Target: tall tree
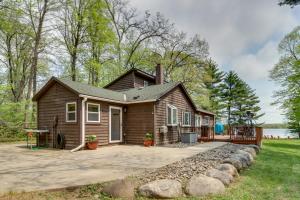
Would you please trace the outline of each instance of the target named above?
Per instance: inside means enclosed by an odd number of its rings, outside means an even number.
[[[85,67],[88,72],[88,82],[89,84],[97,86],[103,82],[105,82],[104,78],[107,77],[102,75],[104,72],[102,69],[102,65],[108,61],[112,60],[111,52],[112,50],[112,44],[115,40],[115,36],[111,28],[109,18],[105,15],[106,6],[105,2],[101,0],[94,0],[93,3],[90,3],[88,8],[89,12],[87,14],[88,21],[87,22],[87,39],[86,48],[88,51],[86,52]]]
[[[238,93],[241,89],[240,79],[236,73],[232,71],[229,71],[225,76],[222,84],[221,85],[221,96],[222,100],[221,102],[224,109],[224,113],[227,117],[227,122],[229,126],[235,122],[235,117],[234,119],[233,113],[235,102],[236,99],[239,98],[239,94]]]
[[[32,30],[33,35],[33,50],[31,69],[31,74],[30,78],[29,87],[32,87],[32,91],[34,95],[35,94],[37,90],[37,76],[39,55],[43,50],[43,46],[42,48],[41,43],[45,42],[43,36],[44,38],[44,29],[46,18],[47,13],[49,12],[55,1],[50,2],[47,0],[27,0],[25,1],[24,2],[25,6],[25,10],[24,11],[28,16],[28,18],[30,22],[30,26]]]
[[[57,27],[62,37],[61,41],[64,45],[70,58],[69,63],[70,68],[68,69],[70,76],[73,81],[76,81],[78,72],[77,65],[79,54],[81,50],[82,45],[86,42],[85,39],[87,32],[87,26],[86,24],[88,19],[87,16],[90,0],[61,0],[60,3],[61,10],[57,13],[59,21]]]
[[[115,49],[116,61],[117,65],[123,68],[127,69],[135,66],[135,62],[134,58],[136,53],[142,45],[152,39],[158,38],[162,38],[168,34],[172,26],[159,12],[153,17],[150,12],[147,11],[144,16],[140,18],[138,17],[136,9],[129,8],[127,2],[118,0],[105,0],[108,9],[108,14],[112,24],[113,29],[116,35]]]
[[[289,127],[295,132],[300,132],[300,118],[299,113],[300,107],[299,103],[300,99],[300,46],[300,27],[296,27],[293,31],[286,35],[279,44],[279,51],[281,55],[279,62],[275,65],[270,74],[271,79],[272,79],[281,86],[281,89],[275,92],[274,96],[277,100],[273,103],[278,105],[284,110],[288,120]]]
[[[0,17],[1,21],[0,26],[0,59],[1,63],[0,66],[2,66],[6,73],[7,79],[7,85],[9,86],[11,93],[10,97],[13,102],[17,102],[22,100],[24,96],[24,91],[26,87],[28,80],[30,68],[32,60],[32,43],[31,30],[26,23],[22,22],[22,18],[24,17],[22,10],[19,9],[20,3],[13,1],[6,1],[2,3],[3,7],[5,5],[4,9],[0,11]]]
[[[264,114],[260,113],[261,108],[259,106],[259,98],[255,95],[255,91],[233,71],[229,71],[225,76],[223,82],[220,86],[221,88],[221,97],[220,101],[225,113],[227,117],[227,122],[229,126],[236,124],[245,124],[247,117],[247,111],[250,111],[253,115],[253,119],[256,120],[260,118]]]
[[[234,123],[239,124],[245,124],[247,121],[248,117],[247,113],[250,112],[253,116],[252,115],[252,120],[256,120],[263,116],[264,114],[260,112],[262,110],[261,109],[258,104],[260,103],[259,99],[256,95],[255,92],[247,83],[240,79],[238,82],[239,87],[237,88],[238,92],[237,90],[238,97],[234,100],[233,107],[232,115],[234,120]]]
[[[209,97],[210,103],[209,110],[213,111],[216,115],[217,120],[222,118],[222,105],[220,104],[221,100],[221,89],[222,91],[221,85],[224,76],[224,72],[223,72],[219,69],[217,65],[212,59],[208,59],[204,67],[203,77],[202,78],[205,86],[207,90],[207,96]]]

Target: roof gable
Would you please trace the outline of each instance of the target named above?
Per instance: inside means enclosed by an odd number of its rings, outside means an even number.
[[[161,99],[163,96],[167,96],[170,92],[178,87],[182,92],[185,96],[194,109],[197,110],[197,107],[191,97],[187,91],[185,87],[182,83],[178,83],[176,87],[172,88],[173,89],[169,91],[160,97]]]
[[[124,73],[108,84],[103,87],[104,88],[106,88],[112,85],[123,78],[132,73],[134,73],[134,75],[136,75],[152,81],[155,82],[155,76],[153,75],[138,69],[134,68],[131,69]]]
[[[79,95],[86,95],[104,98],[108,100],[123,101],[124,97],[122,93],[111,90],[96,87],[86,84],[73,81],[66,79],[59,79],[55,77],[52,77],[40,90],[35,96],[34,94],[33,101],[34,101],[38,100],[48,89],[51,86],[56,82],[60,84],[72,92]]]

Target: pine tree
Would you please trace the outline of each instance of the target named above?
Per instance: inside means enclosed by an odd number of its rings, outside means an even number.
[[[234,72],[233,71],[229,71],[225,76],[223,82],[220,87],[221,87],[221,99],[222,97],[221,104],[224,109],[223,112],[227,117],[227,122],[229,126],[235,121],[233,114],[233,112],[232,114],[234,108],[235,102],[238,97],[238,91],[240,90],[239,85],[239,79],[238,75]]]
[[[238,83],[239,87],[237,87],[239,91],[237,93],[239,97],[235,99],[234,105],[234,109],[232,112],[235,119],[235,123],[240,124],[244,124],[246,123],[248,118],[247,113],[248,112],[252,113],[253,115],[252,119],[255,120],[259,119],[259,118],[264,115],[260,113],[261,108],[259,106],[259,99],[256,95],[254,90],[245,82],[242,80],[240,78]]]
[[[210,105],[209,110],[210,110],[216,114],[216,119],[221,119],[222,115],[222,107],[220,103],[221,97],[221,84],[223,80],[224,74],[224,72],[220,70],[215,62],[210,59],[209,59],[207,63],[204,67],[203,80],[205,87],[208,91],[209,101],[210,99]]]
[[[230,70],[226,75],[222,84],[221,85],[221,89],[220,93],[222,98],[220,102],[224,109],[223,110],[227,117],[227,122],[229,126],[237,124],[241,125],[242,124],[246,124],[248,116],[247,117],[247,112],[251,112],[253,115],[253,120],[256,120],[264,114],[259,113],[261,109],[259,106],[259,100],[255,93],[255,90],[254,90],[234,72]]]

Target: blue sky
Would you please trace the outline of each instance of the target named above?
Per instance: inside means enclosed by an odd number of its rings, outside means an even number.
[[[284,36],[300,23],[300,6],[296,7],[292,9],[286,6],[282,7],[278,6],[276,0],[253,0],[249,1],[245,0],[167,0],[130,0],[130,4],[134,7],[136,7],[141,14],[146,10],[153,12],[160,12],[174,23],[178,29],[188,33],[189,35],[198,34],[207,40],[210,46],[210,55],[219,65],[225,71],[234,70],[256,90],[257,94],[260,98],[262,109],[265,115],[260,122],[273,123],[279,123],[285,120],[281,110],[275,106],[271,106],[273,91],[279,88],[269,78],[269,72],[279,59],[280,55],[277,50],[278,44]]]

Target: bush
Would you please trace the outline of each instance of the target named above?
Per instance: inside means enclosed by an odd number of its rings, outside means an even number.
[[[146,133],[145,138],[147,140],[153,140],[153,134],[151,133]]]
[[[91,135],[87,136],[87,140],[86,138],[87,142],[92,142],[97,141],[97,139],[96,135]]]

